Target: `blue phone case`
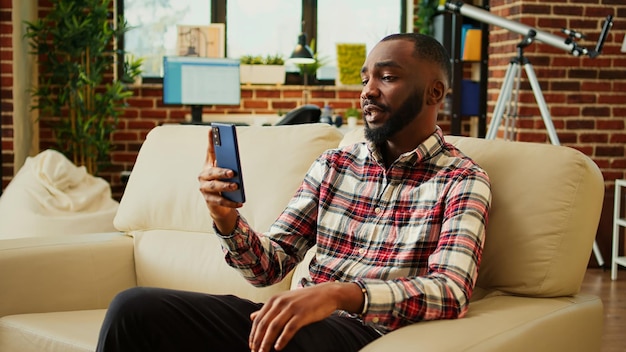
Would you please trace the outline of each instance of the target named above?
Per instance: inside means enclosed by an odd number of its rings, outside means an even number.
[[[213,136],[213,141],[217,166],[219,167],[233,170],[236,175],[232,178],[224,180],[238,184],[238,189],[234,191],[224,192],[222,195],[226,198],[233,201],[243,203],[245,202],[245,196],[243,180],[235,125],[231,124],[217,123],[212,123],[211,125]]]

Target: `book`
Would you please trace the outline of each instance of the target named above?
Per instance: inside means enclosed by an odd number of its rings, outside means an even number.
[[[480,29],[471,28],[466,30],[464,36],[462,56],[462,60],[467,61],[481,61],[481,55],[482,33]]]

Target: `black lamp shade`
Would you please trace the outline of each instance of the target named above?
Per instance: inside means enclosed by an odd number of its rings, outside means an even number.
[[[314,55],[310,47],[306,43],[306,34],[301,33],[298,38],[298,43],[295,48],[290,57],[290,61],[296,64],[310,64],[315,62]]]

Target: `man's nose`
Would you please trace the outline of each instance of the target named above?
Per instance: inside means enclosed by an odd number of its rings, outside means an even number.
[[[371,80],[370,80],[363,86],[360,97],[362,100],[369,99],[373,97],[377,97],[379,95],[379,91],[378,88],[375,83]]]

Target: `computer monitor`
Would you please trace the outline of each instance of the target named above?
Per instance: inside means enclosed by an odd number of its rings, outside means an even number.
[[[240,105],[241,96],[240,79],[240,63],[239,59],[172,56],[164,56],[163,61],[163,104],[187,105],[192,107],[192,123],[202,123],[202,107],[214,105]]]

